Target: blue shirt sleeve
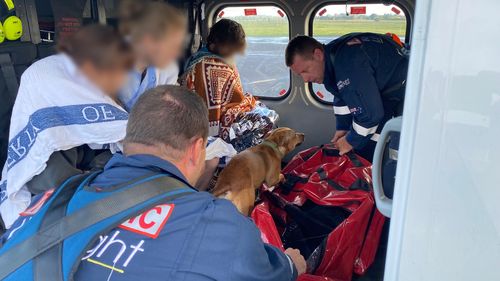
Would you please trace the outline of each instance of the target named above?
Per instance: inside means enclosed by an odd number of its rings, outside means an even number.
[[[352,116],[352,122],[351,129],[346,137],[347,141],[356,149],[360,149],[364,147],[378,128],[379,123],[383,120],[384,114],[384,110],[381,97],[376,80],[374,70],[370,63],[369,59],[359,44],[352,46],[346,46],[344,52],[343,59],[338,62],[335,67],[337,75],[337,84],[341,98],[348,107]]]
[[[341,130],[345,131],[350,130],[352,121],[352,117],[349,108],[345,102],[340,98],[334,95],[333,106],[336,119],[336,130]]]
[[[290,258],[279,249],[262,241],[260,236],[260,232],[249,218],[242,217],[240,221],[241,239],[235,254],[232,267],[233,271],[231,280],[251,280],[288,281],[297,279],[297,271]]]
[[[287,281],[296,280],[297,276],[297,270],[287,255],[277,248],[262,241],[260,231],[250,219],[240,214],[233,204],[226,200],[216,200],[216,205],[213,217],[208,226],[211,230],[205,231],[202,248],[208,247],[213,248],[212,253],[219,253],[216,267],[211,269],[218,273],[222,273],[225,277],[215,277],[218,275],[212,275],[218,280],[238,280]],[[210,253],[211,258],[216,256]],[[197,256],[200,258],[200,251]],[[213,228],[219,225],[217,229]]]

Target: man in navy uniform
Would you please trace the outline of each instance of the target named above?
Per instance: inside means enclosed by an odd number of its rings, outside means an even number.
[[[153,176],[165,176],[173,177],[186,184],[192,193],[157,206],[136,217],[123,222],[120,226],[99,237],[93,245],[89,245],[75,274],[75,280],[242,280],[291,281],[305,271],[306,263],[298,250],[288,249],[284,252],[273,246],[264,243],[261,239],[260,232],[250,219],[242,215],[230,201],[219,199],[206,192],[198,192],[194,186],[204,169],[205,153],[208,131],[208,111],[200,97],[184,88],[176,86],[159,86],[143,94],[132,109],[128,122],[123,154],[115,154],[107,164],[103,172],[90,182],[88,188],[79,189],[71,199],[67,209],[71,209],[87,199],[95,192],[110,192],[126,187],[127,182]],[[1,242],[6,242],[30,222],[31,213],[20,217],[3,237]],[[30,209],[43,204],[46,196],[42,196]]]
[[[342,155],[353,150],[371,162],[378,135],[388,120],[402,114],[408,63],[408,58],[405,54],[401,45],[395,42],[390,36],[370,33],[351,33],[343,36],[325,45],[308,36],[298,36],[291,40],[286,49],[286,64],[296,74],[302,77],[305,82],[324,84],[327,90],[334,95],[334,111],[336,118],[336,132],[332,140]]]

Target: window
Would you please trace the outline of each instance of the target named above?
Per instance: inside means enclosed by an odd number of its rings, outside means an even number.
[[[338,5],[328,5],[323,7],[318,10],[313,20],[312,31],[312,35],[319,41],[323,43],[327,43],[345,34],[354,32],[393,33],[397,35],[404,41],[406,32],[406,18],[404,12],[398,7],[394,5],[375,4],[357,5]],[[322,84],[312,84],[313,94],[323,102],[333,102],[333,95],[327,91]]]
[[[236,58],[236,63],[242,82],[244,91],[260,97],[269,98],[279,98],[283,96],[288,92],[290,76],[289,71],[284,62],[284,55],[286,46],[289,40],[289,23],[286,14],[279,8],[272,6],[249,6],[247,7],[240,6],[236,7],[227,7],[221,10],[217,15],[217,19],[226,18],[234,20],[240,23],[246,32],[247,48],[244,55]]]
[[[65,36],[74,32],[79,29],[83,25],[96,22],[92,19],[91,10],[91,1],[87,0],[79,6],[80,2],[73,5],[65,5],[66,3],[62,1],[53,2],[48,0],[35,0],[36,8],[40,34],[41,40],[43,42],[52,43],[56,41],[58,36]]]

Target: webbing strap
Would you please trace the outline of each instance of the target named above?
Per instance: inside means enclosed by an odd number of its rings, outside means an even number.
[[[316,172],[320,178],[320,181],[324,181],[331,187],[339,191],[345,191],[345,189],[339,184],[334,181],[330,178],[329,178],[327,173],[324,169],[323,167],[320,167]]]
[[[387,97],[391,94],[397,91],[398,91],[406,86],[406,80],[401,81],[403,82],[398,83],[395,85],[390,86],[385,89],[381,92],[381,94],[383,97]]]
[[[160,201],[170,201],[193,192],[192,190],[188,190],[186,184],[172,177],[165,176],[146,181],[142,183],[138,183],[135,187],[117,191],[111,196],[98,200],[75,212],[39,230],[37,234],[14,246],[7,252],[0,256],[0,280],[3,279],[27,262],[49,250],[60,243],[70,236],[106,219],[117,216],[114,223],[118,224],[130,217],[122,213],[157,197],[159,198],[149,205],[154,206]],[[47,277],[53,280],[55,276]]]
[[[349,158],[352,163],[354,167],[361,168],[359,167],[364,167],[363,163],[360,160],[357,155],[352,151],[351,151],[346,154],[348,158]]]
[[[1,54],[0,55],[0,66],[6,85],[10,99],[10,100],[14,101],[16,97],[18,89],[18,83],[17,78],[11,57],[8,53],[3,53]]]

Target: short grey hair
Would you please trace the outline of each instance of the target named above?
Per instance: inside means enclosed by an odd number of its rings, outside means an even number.
[[[198,138],[202,138],[206,140],[208,136],[208,110],[202,99],[195,93],[190,91],[186,88],[178,86],[163,85],[152,89],[145,92],[138,100],[132,109],[129,117],[124,144],[135,143],[154,146],[157,145],[165,145],[179,151],[185,151],[193,139]]]

